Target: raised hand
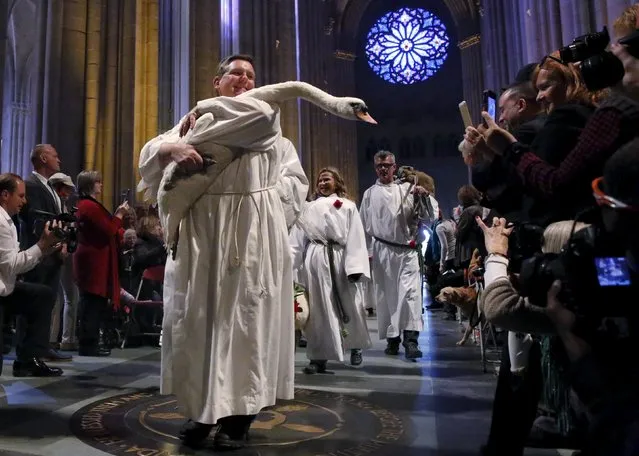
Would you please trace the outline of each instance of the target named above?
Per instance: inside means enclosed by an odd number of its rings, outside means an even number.
[[[517,142],[517,139],[509,132],[498,125],[487,112],[482,112],[482,116],[485,122],[485,125],[480,125],[477,130],[483,137],[486,143],[495,154],[502,155],[511,144]]]
[[[491,228],[487,226],[480,217],[476,217],[476,222],[484,233],[484,237],[486,249],[489,254],[497,254],[507,256],[508,252],[509,237],[515,227],[512,226],[507,226],[507,221],[503,218],[494,217]]]

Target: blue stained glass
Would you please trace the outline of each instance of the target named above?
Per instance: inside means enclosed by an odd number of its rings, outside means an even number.
[[[425,80],[432,76],[440,69],[447,57],[449,41],[445,26],[440,19],[428,11],[420,8],[400,8],[381,17],[370,30],[367,36],[365,51],[369,65],[374,72],[388,83],[411,84]]]

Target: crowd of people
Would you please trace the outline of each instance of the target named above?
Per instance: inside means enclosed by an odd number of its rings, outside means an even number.
[[[302,330],[306,343],[307,375],[323,374],[329,361],[361,365],[371,344],[366,311],[376,313],[379,339],[386,342],[385,355],[419,361],[425,288],[448,319],[455,319],[456,307],[436,300],[445,287],[465,288],[480,257],[485,287],[478,304],[484,319],[503,332],[503,349],[489,438],[482,455],[521,455],[532,433],[593,455],[637,455],[639,370],[629,362],[637,347],[637,306],[581,303],[570,269],[592,257],[592,266],[614,263],[616,276],[628,273],[624,287],[636,289],[638,265],[637,236],[639,205],[639,70],[635,48],[615,43],[610,49],[624,67],[625,77],[608,88],[587,85],[580,64],[562,60],[566,53],[553,51],[537,63],[527,65],[499,95],[499,116],[494,119],[484,112],[482,125],[469,126],[459,147],[466,165],[472,167],[472,183],[458,190],[459,205],[447,213],[439,207],[433,185],[402,175],[391,151],[379,151],[373,159],[377,180],[356,203],[338,169],[323,167],[311,188],[292,143],[281,135],[278,106],[245,95],[255,87],[255,69],[252,57],[236,54],[222,61],[212,83],[217,97],[207,106],[215,115],[207,117],[199,104],[171,130],[150,140],[140,152],[140,190],[154,204],[170,163],[186,177],[206,169],[204,158],[188,140],[193,129],[223,146],[242,150],[197,198],[179,225],[174,244],[167,248],[162,223],[167,215],[150,204],[132,209],[126,200],[112,213],[101,204],[102,178],[96,171],[82,171],[75,181],[60,171],[60,159],[53,145],[36,145],[32,155],[33,175],[0,174],[0,297],[5,314],[15,314],[16,355],[13,376],[60,376],[63,370],[44,363],[72,360],[65,351],[77,349],[80,356],[109,356],[108,332],[113,330],[120,310],[142,300],[163,303],[161,394],[174,394],[187,420],[178,435],[187,446],[200,446],[214,428],[216,449],[241,449],[257,413],[281,399],[294,398],[295,285],[307,290],[308,318]],[[639,5],[633,5],[615,21],[616,40],[639,30]],[[601,300],[612,287],[600,280],[591,297]],[[543,261],[561,262],[562,268],[526,269]],[[145,272],[156,267],[164,279],[145,282]]]

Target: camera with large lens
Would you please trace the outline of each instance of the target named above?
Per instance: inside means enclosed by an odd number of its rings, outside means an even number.
[[[41,233],[45,224],[48,222],[57,222],[57,227],[51,230],[55,235],[59,239],[66,244],[68,253],[73,253],[77,248],[78,241],[77,238],[77,219],[74,215],[78,208],[72,207],[69,213],[56,214],[38,210],[33,210],[34,215],[37,217],[35,229],[35,233]],[[37,229],[39,225],[41,229]]]
[[[543,239],[544,228],[538,225],[530,223],[515,223],[511,234],[509,237],[509,244],[508,248],[509,256],[509,269],[513,272],[518,272],[521,268],[523,261],[534,256],[540,252]]]
[[[611,40],[608,31],[605,26],[602,31],[576,37],[571,44],[559,49],[560,60],[565,63],[581,62],[581,71],[584,82],[590,91],[599,90],[615,85],[623,79],[624,69],[620,60],[613,54],[606,49]],[[628,52],[635,57],[639,59],[639,29],[633,33],[619,40],[620,44],[627,46]]]
[[[558,298],[564,306],[576,314],[577,320],[575,332],[587,340],[592,340],[606,318],[628,317],[628,304],[633,300],[630,289],[630,275],[623,248],[599,225],[592,225],[573,234],[566,247],[558,254],[537,254],[522,263],[519,278],[520,294],[527,297],[532,304],[545,307],[547,302],[547,293],[554,280],[560,280],[561,288]]]

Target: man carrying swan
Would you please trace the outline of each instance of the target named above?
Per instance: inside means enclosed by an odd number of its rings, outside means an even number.
[[[175,259],[168,258],[164,289],[165,314],[163,325],[161,380],[161,394],[175,394],[182,411],[189,419],[180,432],[180,437],[186,445],[197,446],[205,440],[214,426],[219,425],[214,440],[215,449],[233,449],[241,447],[252,421],[262,408],[275,404],[277,398],[292,399],[294,376],[294,333],[292,265],[285,212],[298,214],[307,195],[308,183],[292,143],[277,132],[273,135],[273,119],[279,123],[277,108],[254,98],[237,96],[255,87],[255,73],[251,56],[235,55],[223,60],[212,83],[219,98],[214,121],[207,127],[215,142],[229,147],[236,144],[241,149],[237,157],[223,169],[209,188],[193,205],[180,225]],[[185,119],[171,130],[149,141],[142,150],[139,165],[142,178],[139,188],[152,198],[157,195],[165,167],[173,160],[184,172],[202,169],[203,161],[197,150],[180,139],[180,128]]]

